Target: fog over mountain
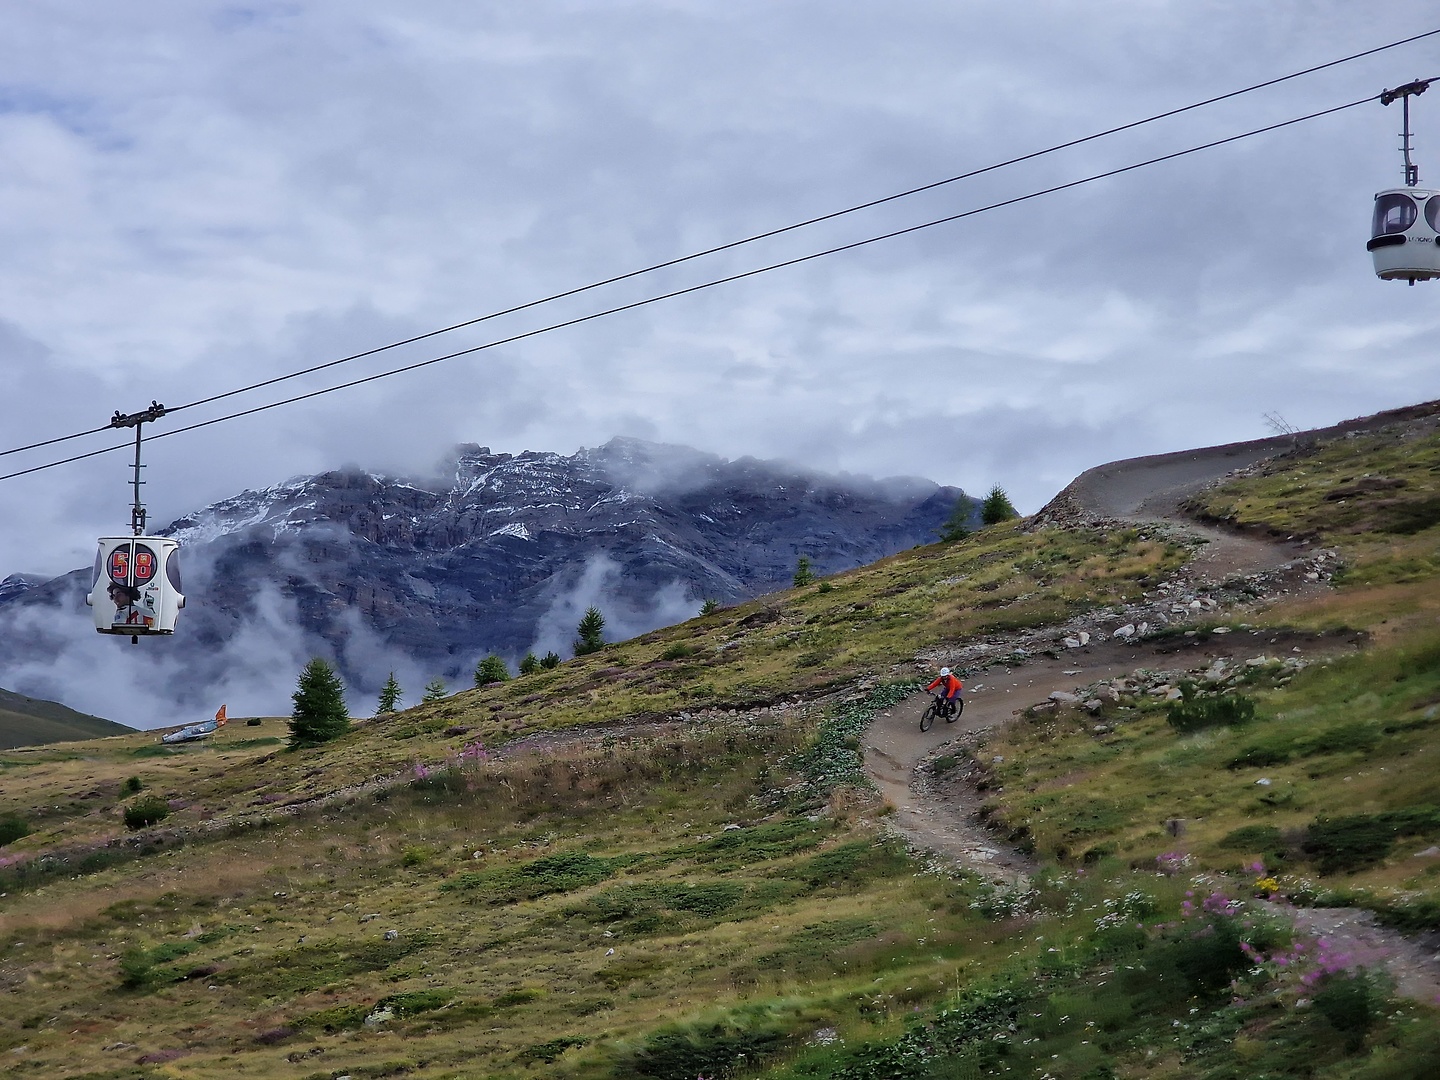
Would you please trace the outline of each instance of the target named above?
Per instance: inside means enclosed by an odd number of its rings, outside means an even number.
[[[45,582],[17,573],[0,584],[0,636],[12,645],[0,659],[0,685],[140,727],[164,725],[226,702],[234,715],[287,713],[297,670],[314,654],[334,660],[349,688],[352,711],[368,716],[379,687],[393,670],[413,704],[427,681],[442,676],[454,691],[470,685],[476,661],[494,651],[515,665],[525,652],[570,654],[576,623],[589,605],[603,610],[609,640],[619,640],[693,616],[706,597],[727,603],[788,585],[801,555],[821,574],[838,572],[933,539],[963,492],[924,480],[830,476],[750,457],[732,461],[691,449],[626,438],[568,456],[528,451],[513,456],[474,445],[461,446],[441,478],[398,478],[347,468],[289,481],[214,503],[154,531],[181,540],[186,604],[174,638],[145,639],[137,646],[96,634],[83,600],[92,574],[87,567]]]

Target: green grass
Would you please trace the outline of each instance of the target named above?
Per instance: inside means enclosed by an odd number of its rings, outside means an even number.
[[[1440,784],[1440,635],[1430,631],[1398,644],[1312,666],[1283,687],[1256,688],[1253,714],[1245,724],[1177,730],[1159,705],[1112,709],[1113,731],[1096,735],[1089,713],[1039,715],[991,740],[977,756],[1005,758],[994,770],[991,819],[1023,836],[1041,852],[1073,863],[1095,846],[1144,867],[1178,845],[1161,827],[1170,819],[1188,823],[1183,848],[1216,866],[1237,871],[1247,854],[1296,879],[1344,875],[1347,885],[1382,892],[1414,877],[1410,854],[1440,839],[1434,792]]]
[[[1203,497],[1209,514],[1341,549],[1341,592],[1246,619],[1369,632],[1357,654],[1293,672],[1264,664],[1218,694],[1194,684],[1176,706],[1128,695],[1093,714],[1060,708],[1032,714],[973,751],[987,786],[984,816],[1042,866],[1028,886],[1005,887],[911,854],[885,830],[887,809],[862,778],[866,725],[915,690],[919,655],[1137,599],[1181,565],[1188,552],[1156,531],[1034,532],[1007,524],[606,647],[590,657],[366,722],[323,749],[285,751],[277,718],[171,752],[146,733],[5,754],[0,821],[22,821],[0,856],[0,985],[23,988],[23,1007],[0,1014],[0,1055],[18,1075],[332,1078],[336,1076],[621,1078],[982,1077],[1396,1077],[1440,1072],[1434,1009],[1393,998],[1381,979],[1335,977],[1251,901],[1259,860],[1294,902],[1362,905],[1407,932],[1440,926],[1440,870],[1414,854],[1440,841],[1440,591],[1433,512],[1436,442],[1362,437],[1294,457]],[[132,776],[144,795],[175,806],[164,822],[125,831]],[[965,759],[956,744],[935,765],[948,773]]]
[[[1191,507],[1205,518],[1264,530],[1278,537],[1307,538],[1321,545],[1339,545],[1347,556],[1335,581],[1345,587],[1429,582],[1440,574],[1440,440],[1432,434],[1381,432],[1295,450],[1260,469],[1258,474],[1211,489],[1191,501]]]

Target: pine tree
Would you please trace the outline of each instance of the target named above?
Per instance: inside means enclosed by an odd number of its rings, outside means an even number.
[[[533,674],[541,669],[541,662],[535,655],[533,651],[528,651],[522,659],[519,665],[519,672],[521,676]]]
[[[699,612],[700,616],[707,616],[719,610],[720,604],[718,600],[711,598],[705,598]]]
[[[474,683],[477,688],[493,683],[507,681],[511,678],[508,667],[503,659],[497,655],[490,654],[480,661],[474,673]]]
[[[292,748],[317,745],[337,738],[348,730],[349,720],[344,699],[344,687],[338,675],[328,662],[318,657],[310,661],[299,676],[297,689],[292,696],[294,706],[289,723],[291,733],[290,744]]]
[[[422,703],[433,703],[444,699],[447,695],[447,688],[444,680],[437,677],[426,684],[422,699]]]
[[[580,656],[595,652],[604,647],[605,643],[603,635],[604,619],[598,608],[592,606],[587,610],[577,626],[577,640],[572,643],[574,654]]]
[[[811,561],[807,556],[800,556],[797,563],[797,567],[792,580],[795,587],[803,587],[815,581],[815,575],[812,570]]]
[[[997,484],[987,494],[981,505],[981,520],[986,525],[992,525],[1018,517],[1018,512],[1013,506],[1004,490]]]
[[[975,502],[967,497],[963,496],[956,501],[949,517],[939,532],[943,542],[955,542],[968,536],[972,533],[971,522],[975,508]]]
[[[403,692],[392,671],[380,692],[377,707],[377,715],[394,712],[399,702],[403,696]]]
[[[560,656],[551,649],[540,661],[541,668],[549,670],[558,667],[562,660]]]

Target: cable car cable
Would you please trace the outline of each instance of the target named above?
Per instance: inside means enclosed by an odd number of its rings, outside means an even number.
[[[151,441],[176,435],[296,403],[454,359],[667,300],[892,239],[1045,196],[1333,114],[1378,100],[1377,94],[1351,102],[1085,177],[911,226],[760,267],[584,315],[346,382],[152,435]],[[0,476],[2,481],[128,447],[122,444]]]
[[[97,428],[49,439],[8,450],[0,451],[0,456],[6,456],[63,442],[86,436],[100,433],[112,430],[112,425],[108,424]]]
[[[207,404],[424,340],[654,272],[912,196],[1142,126],[1440,34],[1440,28],[1412,36],[1199,101],[974,170],[702,250],[580,286],[300,370],[170,408],[170,413]],[[105,426],[2,451],[2,457],[110,430]],[[12,473],[0,478],[5,479],[24,473]],[[74,461],[90,455],[65,460]]]
[[[174,407],[171,412],[210,403],[471,326],[746,245],[912,196],[1135,128],[1400,46],[1440,34],[1440,28],[1213,97],[977,169],[719,245],[577,287],[375,348]]]

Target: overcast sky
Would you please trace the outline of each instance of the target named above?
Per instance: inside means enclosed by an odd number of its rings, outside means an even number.
[[[0,14],[0,450],[88,429],[157,400],[173,406],[963,172],[1440,26],[1440,12],[1327,0],[1025,3],[715,0],[220,3],[162,0],[137,5],[11,0]],[[1440,286],[1378,282],[1365,249],[1373,192],[1401,183],[1400,108],[1368,104],[1320,120],[892,240],[150,444],[145,495],[155,524],[244,489],[351,463],[380,472],[425,472],[458,442],[567,453],[625,434],[875,476],[915,474],[980,493],[998,482],[1030,513],[1084,469],[1112,459],[1269,435],[1266,412],[1304,428],[1440,396]],[[161,420],[151,434],[1093,174],[1440,75],[1440,36],[1086,146]],[[127,452],[0,482],[0,572],[58,573],[90,563],[95,535],[127,531]],[[1413,106],[1421,180],[1440,181],[1440,90]],[[127,440],[108,433],[0,459],[4,473]]]

